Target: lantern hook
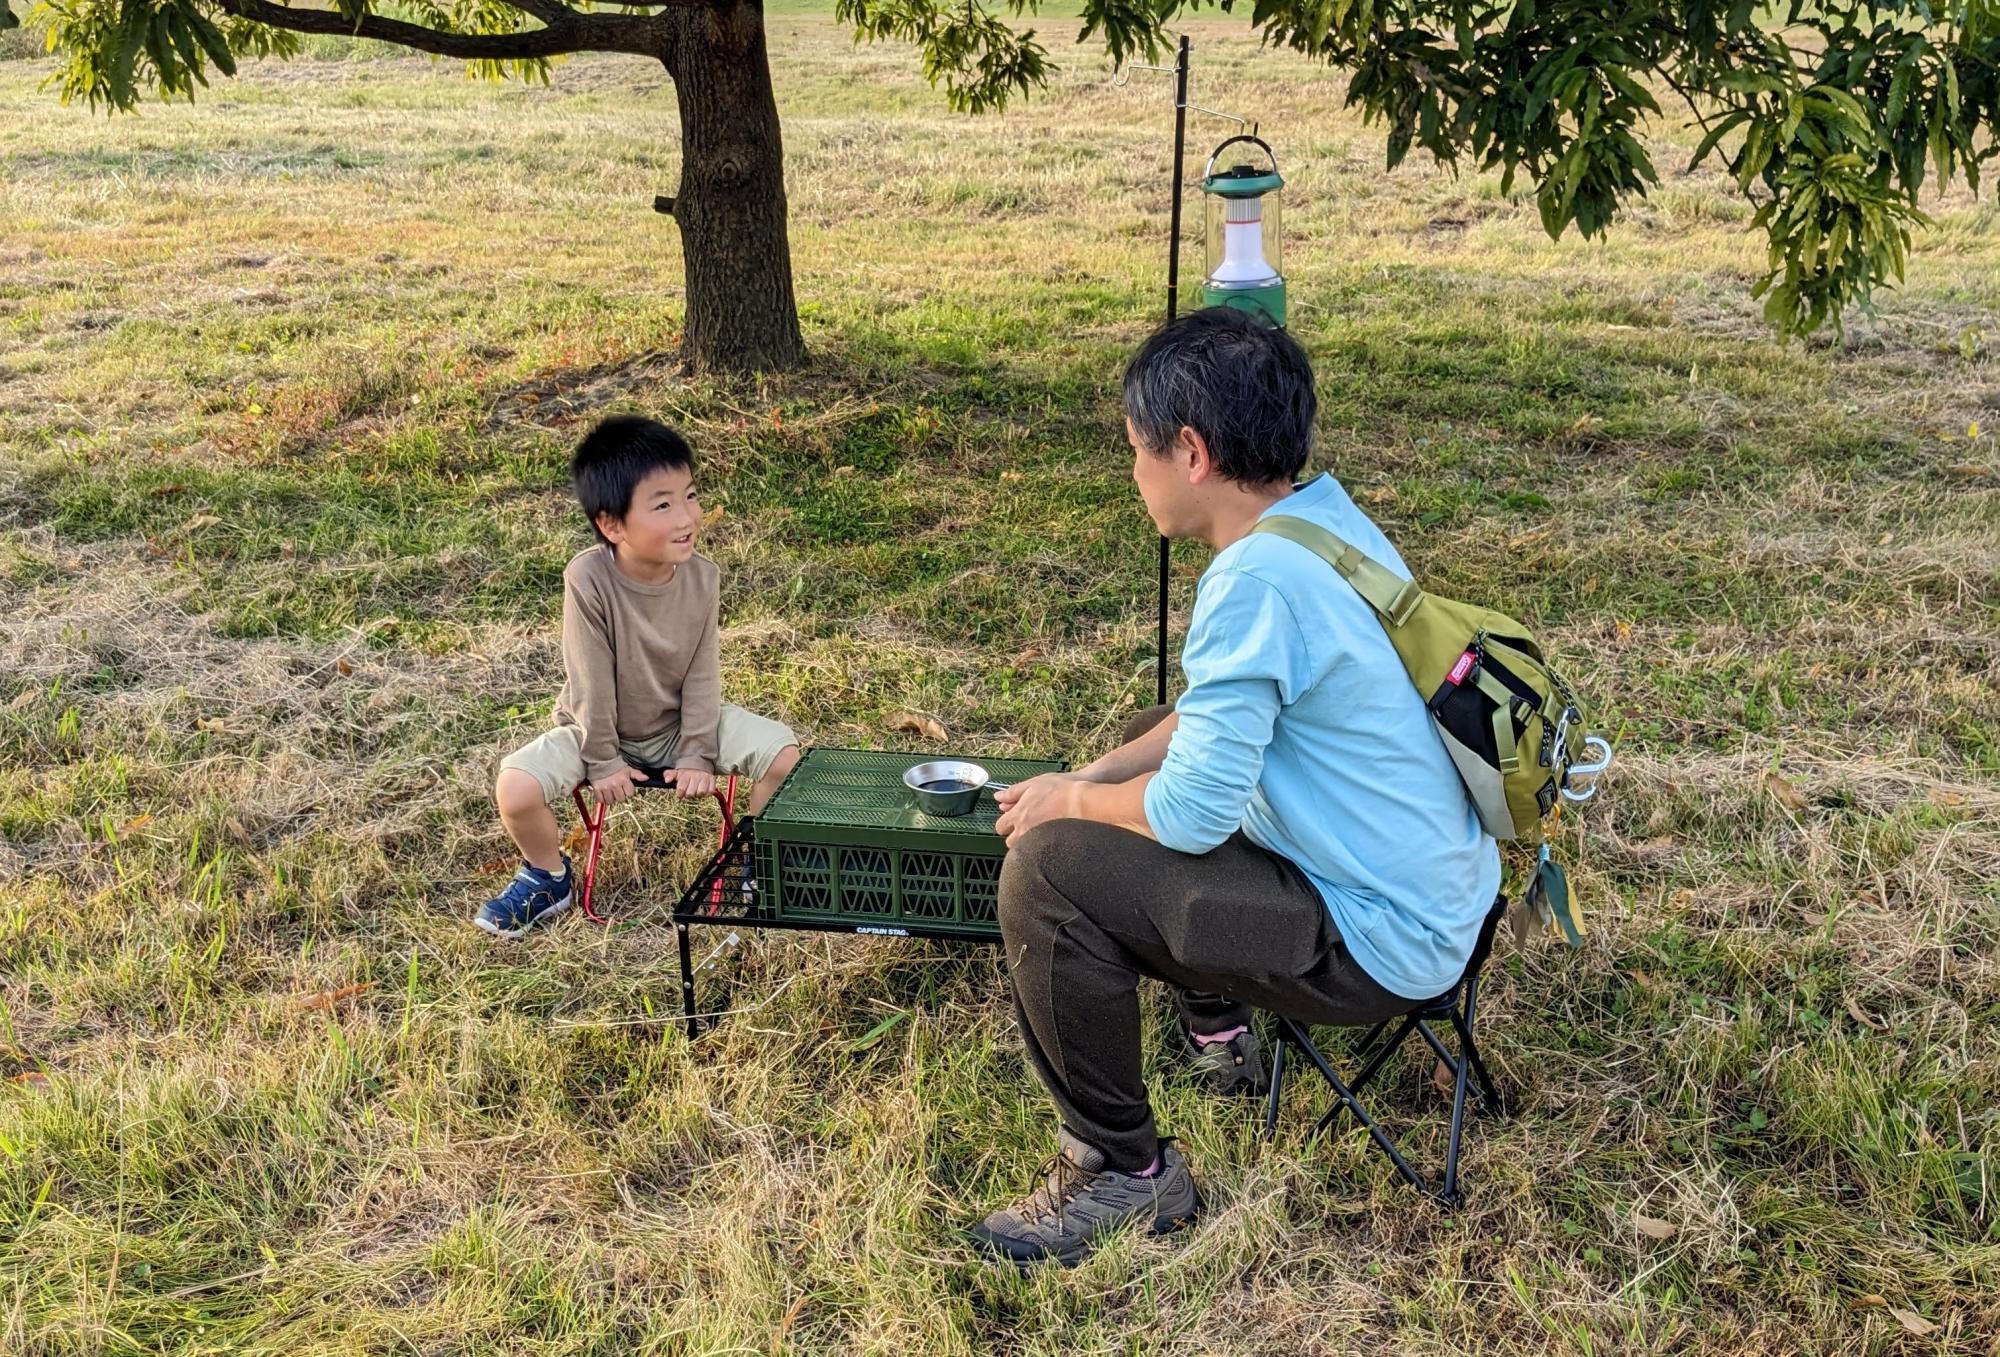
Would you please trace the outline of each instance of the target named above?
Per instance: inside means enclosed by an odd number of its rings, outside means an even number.
[[[1255,120],[1248,120],[1233,114],[1190,103],[1186,106],[1192,111],[1202,113],[1232,122],[1239,126],[1248,128],[1253,139],[1259,127]]]

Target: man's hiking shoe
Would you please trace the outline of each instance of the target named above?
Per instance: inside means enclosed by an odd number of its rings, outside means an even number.
[[[1193,1033],[1183,1028],[1191,1071],[1207,1092],[1222,1096],[1249,1097],[1264,1095],[1270,1087],[1259,1040],[1253,1031],[1247,1029],[1225,1042],[1205,1042],[1197,1040]]]
[[[572,900],[572,875],[570,859],[564,855],[562,875],[557,876],[524,863],[504,891],[481,907],[473,920],[478,927],[499,937],[517,940],[536,925],[555,918],[568,909]]]
[[[1137,1221],[1153,1234],[1167,1234],[1191,1224],[1203,1207],[1186,1160],[1170,1141],[1161,1140],[1157,1171],[1150,1177],[1108,1169],[1103,1152],[1085,1144],[1065,1129],[1059,1133],[1060,1152],[1043,1168],[1044,1181],[1020,1203],[991,1215],[969,1232],[975,1245],[999,1258],[1024,1266],[1047,1258],[1075,1267],[1092,1251],[1099,1237]]]

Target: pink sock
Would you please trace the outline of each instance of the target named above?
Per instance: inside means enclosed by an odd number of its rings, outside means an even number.
[[[1148,1167],[1136,1172],[1133,1176],[1149,1178],[1157,1175],[1163,1165],[1161,1157],[1157,1153]]]
[[[1223,1044],[1248,1031],[1247,1026],[1238,1026],[1216,1034],[1189,1033],[1198,1044]]]

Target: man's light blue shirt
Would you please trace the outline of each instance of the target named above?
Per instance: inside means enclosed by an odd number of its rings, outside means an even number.
[[[1496,843],[1484,831],[1426,709],[1377,616],[1351,586],[1313,551],[1271,533],[1253,533],[1219,552],[1201,579],[1182,659],[1188,687],[1176,706],[1179,721],[1164,763],[1144,793],[1146,818],[1159,842],[1184,853],[1205,854],[1240,828],[1252,841],[1296,864],[1318,889],[1355,961],[1384,988],[1414,1001],[1441,993],[1459,978],[1502,875]],[[1268,510],[1317,522],[1398,574],[1410,575],[1398,552],[1331,475],[1322,475]]]

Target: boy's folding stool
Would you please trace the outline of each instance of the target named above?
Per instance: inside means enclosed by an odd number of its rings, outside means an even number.
[[[594,884],[609,807],[599,800],[594,810],[584,796],[588,783],[581,783],[572,790],[573,799],[588,831],[588,848],[580,903],[583,916],[592,922],[606,925],[614,921],[609,916],[598,913],[593,906]],[[732,773],[714,794],[721,810],[720,845],[726,846],[734,830],[734,810],[738,778]],[[666,769],[639,767],[645,778],[634,784],[636,790],[670,790],[674,785],[665,779]]]
[[[1265,1122],[1266,1136],[1274,1135],[1290,1050],[1303,1057],[1332,1089],[1337,1100],[1317,1121],[1311,1134],[1316,1136],[1330,1127],[1343,1110],[1352,1112],[1405,1181],[1451,1208],[1462,1204],[1458,1168],[1464,1119],[1469,1102],[1475,1102],[1483,1115],[1504,1116],[1509,1109],[1479,1054],[1474,1035],[1479,979],[1508,902],[1500,895],[1489,910],[1461,978],[1449,990],[1371,1028],[1356,1047],[1356,1056],[1364,1062],[1351,1081],[1344,1081],[1312,1040],[1309,1024],[1276,1014],[1277,1028]],[[1412,1031],[1419,1033],[1436,1056],[1453,1072],[1454,1082],[1447,1154],[1442,1182],[1437,1184],[1414,1169],[1358,1096]],[[1447,1021],[1456,1034],[1459,1054],[1454,1058],[1431,1024]]]

